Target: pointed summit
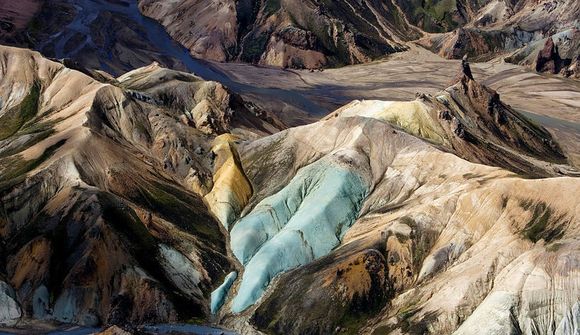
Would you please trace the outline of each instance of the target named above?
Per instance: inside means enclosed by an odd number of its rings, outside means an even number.
[[[460,68],[453,80],[450,84],[453,85],[457,83],[462,82],[466,84],[471,81],[475,82],[471,68],[469,63],[467,54],[465,54],[462,59]]]
[[[562,60],[559,54],[558,49],[553,40],[550,36],[546,41],[542,50],[540,50],[536,58],[535,65],[535,70],[538,72],[545,72],[555,74],[560,72],[562,68]]]
[[[470,66],[468,60],[467,54],[465,54],[462,59],[462,65],[461,72],[462,70],[461,76],[467,77],[468,79],[472,80],[474,79],[472,74]]]

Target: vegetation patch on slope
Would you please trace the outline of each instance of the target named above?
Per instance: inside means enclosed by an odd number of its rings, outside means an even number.
[[[7,157],[1,160],[0,161],[0,171],[2,172],[0,175],[0,194],[13,186],[18,184],[26,179],[26,174],[39,166],[54,154],[54,152],[64,144],[67,140],[62,140],[47,148],[43,153],[43,154],[36,158],[31,160],[24,160],[19,157]]]
[[[19,130],[21,129],[24,124],[34,118],[38,110],[40,91],[41,88],[39,83],[35,81],[32,86],[29,93],[18,106],[6,112],[0,119],[0,140],[3,140],[15,134]]]
[[[544,202],[539,202],[535,203],[530,200],[525,200],[519,203],[521,207],[532,212],[531,218],[530,219],[522,232],[525,237],[535,243],[542,239],[547,243],[562,238],[565,228],[569,222],[566,220],[564,215],[557,215],[554,209]]]

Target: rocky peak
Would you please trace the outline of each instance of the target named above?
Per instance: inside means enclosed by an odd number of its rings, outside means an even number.
[[[461,83],[467,88],[469,82],[472,82],[471,85],[477,84],[474,78],[468,58],[466,53],[461,60],[461,64],[458,71],[451,84],[452,85],[456,85],[457,83]]]
[[[493,154],[489,157],[489,161],[482,158],[481,148],[494,142],[498,150],[502,151],[507,147],[520,153],[529,156],[556,162],[565,162],[565,157],[559,146],[555,143],[547,130],[535,124],[519,113],[510,106],[502,102],[499,93],[474,79],[467,57],[462,58],[461,66],[455,84],[445,90],[453,102],[451,112],[440,114],[441,119],[449,119],[449,114],[453,115],[451,124],[453,131],[457,137],[474,145],[465,151],[463,157],[470,158],[474,151],[479,153],[472,157],[486,164],[494,165],[493,161],[496,159]],[[446,110],[447,106],[440,106],[439,110]],[[509,166],[500,164],[500,166],[510,168]]]
[[[462,59],[462,65],[461,72],[462,70],[462,75],[472,80],[474,79],[472,74],[470,66],[468,60],[467,53]]]
[[[553,40],[550,36],[546,41],[542,50],[538,54],[536,61],[536,71],[541,72],[547,72],[555,74],[560,72],[561,63],[562,61],[558,53],[558,49]]]
[[[461,83],[462,91],[469,99],[472,105],[477,106],[479,110],[485,110],[489,113],[491,113],[495,106],[501,103],[499,93],[478,82],[474,79],[467,55],[462,58],[461,66],[458,74],[455,83]]]

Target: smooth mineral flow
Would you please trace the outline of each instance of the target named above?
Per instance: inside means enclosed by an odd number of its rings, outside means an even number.
[[[66,333],[116,335],[172,333],[322,335],[578,335],[580,322],[580,84],[580,2],[576,0],[380,1],[342,0],[24,0],[0,2],[0,329],[0,333]]]
[[[258,300],[270,282],[277,274],[310,262],[327,254],[340,243],[342,237],[357,217],[360,206],[368,191],[369,185],[356,169],[369,170],[368,160],[353,150],[338,150],[310,165],[301,169],[287,186],[279,192],[259,203],[253,211],[236,223],[231,232],[231,247],[234,254],[245,268],[238,294],[233,300],[232,312],[241,312]]]
[[[222,284],[216,290],[211,293],[211,304],[210,308],[212,314],[216,314],[224,304],[225,300],[230,289],[234,282],[237,278],[237,272],[232,272],[227,275]]]

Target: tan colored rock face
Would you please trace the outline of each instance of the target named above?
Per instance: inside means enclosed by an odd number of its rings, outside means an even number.
[[[269,332],[289,334],[382,333],[475,334],[483,329],[488,333],[532,332],[564,334],[576,324],[578,291],[579,179],[568,165],[558,146],[543,127],[533,124],[502,101],[497,93],[481,84],[464,62],[462,74],[452,87],[433,95],[418,95],[414,102],[360,101],[347,105],[320,122],[281,131],[284,124],[221,85],[153,64],[101,82],[81,72],[42,58],[36,52],[0,47],[0,117],[6,126],[0,127],[0,260],[1,300],[11,306],[0,310],[1,319],[35,318],[85,325],[181,322],[195,318],[214,320],[244,333]],[[210,318],[210,295],[227,273],[229,279],[219,301]],[[295,31],[291,43],[308,43],[308,36]]]
[[[213,143],[212,152],[215,156],[214,167],[213,188],[204,198],[207,202],[210,209],[223,225],[228,229],[230,225],[236,218],[247,204],[252,194],[252,188],[243,171],[239,158],[235,143],[238,138],[229,134],[224,134],[216,138]]]
[[[43,58],[37,53],[26,50],[2,47],[0,86],[2,130],[0,168],[0,193],[2,213],[0,232],[2,236],[2,272],[17,293],[25,317],[85,325],[166,322],[186,319],[195,316],[203,317],[209,313],[208,293],[224,271],[229,271],[232,263],[227,257],[222,230],[200,198],[212,188],[211,142],[217,132],[238,131],[251,138],[276,127],[259,118],[260,110],[251,110],[239,96],[234,96],[219,84],[205,82],[195,76],[164,70],[155,65],[135,71],[108,84],[101,83],[84,74]],[[211,105],[210,117],[221,117],[215,127],[207,128],[183,121],[181,117],[201,102]],[[2,313],[13,317],[15,308]]]
[[[198,1],[184,0],[168,2],[153,0],[141,0],[138,6],[144,14],[158,21],[165,27],[172,37],[186,47],[194,57],[218,61],[228,61],[239,60],[247,62],[284,67],[314,69],[329,66],[362,63],[383,55],[406,49],[399,41],[412,39],[418,36],[417,32],[402,22],[400,14],[392,3],[377,4],[370,2],[358,2],[350,0],[326,3],[311,1],[275,1],[257,2],[252,0],[236,1]]]
[[[393,303],[376,328],[398,329],[397,322],[402,322],[411,315],[407,323],[428,330],[432,333],[452,333],[458,325],[457,317],[463,324],[457,333],[474,333],[486,326],[502,334],[511,330],[512,324],[495,324],[503,322],[498,315],[511,308],[522,330],[533,322],[546,331],[550,326],[541,315],[544,303],[539,303],[553,286],[552,301],[546,304],[555,311],[552,317],[559,322],[574,302],[562,297],[566,295],[577,296],[578,286],[568,279],[563,279],[561,284],[535,276],[529,271],[538,272],[551,271],[543,260],[556,257],[555,252],[565,259],[571,256],[566,246],[574,249],[574,242],[568,236],[575,235],[577,216],[574,208],[562,209],[560,198],[552,198],[553,194],[542,194],[542,190],[553,186],[556,191],[562,185],[573,183],[572,189],[563,191],[568,192],[579,188],[575,180],[571,179],[530,182],[520,180],[508,179],[495,182],[481,190],[472,192],[464,190],[461,195],[451,195],[448,199],[455,203],[452,216],[443,219],[443,228],[428,250],[418,277],[421,283],[418,288],[403,290],[404,294],[394,299]],[[539,198],[551,201],[541,207],[539,216],[546,215],[542,210],[546,208],[559,215],[546,220],[547,226],[563,228],[556,247],[547,247],[556,240],[548,238],[535,246],[528,239],[536,209],[519,207],[526,201],[536,205]],[[415,225],[430,219],[439,222],[442,213],[424,203],[422,209],[414,208],[406,221]],[[360,220],[367,225],[371,222],[379,222],[381,216],[376,216],[373,220]],[[564,270],[565,278],[575,278],[577,274]],[[403,214],[398,211],[387,216],[392,218]],[[504,301],[495,299],[499,295],[505,297]],[[441,229],[430,223],[431,229]],[[352,230],[355,234],[357,227],[356,223]]]
[[[296,68],[315,68],[367,62],[381,56],[405,49],[402,42],[419,39],[420,44],[447,58],[459,59],[466,54],[475,59],[487,60],[513,52],[529,53],[532,48],[528,46],[550,36],[574,29],[580,8],[576,1],[553,2],[521,1],[514,3],[502,0],[472,2],[463,0],[442,2],[396,1],[379,5],[367,1],[359,2],[343,0],[330,3],[285,1],[271,1],[262,3],[254,1],[225,2],[218,6],[213,2],[201,2],[185,0],[166,3],[154,0],[140,1],[143,13],[161,22],[175,39],[189,49],[194,56],[219,61],[239,60],[267,65]],[[226,24],[216,26],[214,22],[208,22],[208,17],[217,18]],[[509,56],[508,61],[516,63],[521,63],[520,57]],[[577,51],[568,60],[575,61]]]
[[[160,21],[175,39],[191,51],[192,55],[198,58],[224,61],[231,58],[229,49],[236,47],[236,41],[238,33],[238,28],[236,14],[236,5],[234,1],[228,0],[194,1],[175,1],[163,2],[146,0],[138,2],[140,9],[145,15]]]

